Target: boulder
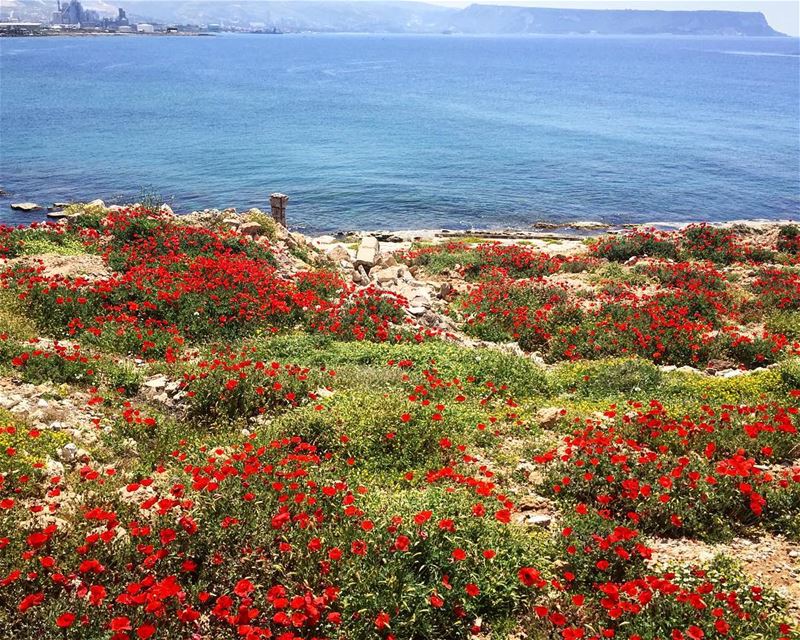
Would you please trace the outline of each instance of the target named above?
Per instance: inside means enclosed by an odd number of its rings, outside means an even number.
[[[162,374],[159,374],[149,379],[144,382],[144,386],[153,389],[162,389],[167,386],[168,380],[166,376]]]
[[[718,372],[737,368],[737,363],[731,360],[723,358],[713,359],[709,360],[706,371],[711,374]]]
[[[244,235],[247,235],[252,237],[256,237],[262,234],[263,230],[263,226],[257,222],[245,222],[239,226],[239,232]]]
[[[412,307],[420,307],[425,309],[430,308],[431,304],[430,298],[425,294],[418,294],[413,297],[409,302]]]
[[[77,460],[78,456],[78,448],[74,443],[70,442],[65,445],[61,448],[57,450],[56,454],[61,461],[67,463],[71,463]]]
[[[395,266],[371,271],[370,276],[376,283],[384,285],[396,282],[401,274],[402,268]]]
[[[534,527],[549,528],[553,519],[551,515],[544,513],[523,513],[520,518],[520,524],[527,526]]]
[[[30,212],[42,209],[40,205],[30,202],[24,202],[20,203],[13,203],[9,206],[13,209],[25,212]]]
[[[386,254],[382,254],[380,255],[376,264],[381,267],[393,267],[397,265],[397,261],[394,256],[390,253]]]
[[[346,248],[342,244],[338,244],[333,247],[327,250],[325,255],[329,259],[333,261],[338,264],[344,261],[350,264],[350,255]]]
[[[536,415],[536,421],[541,428],[548,429],[554,428],[562,417],[562,409],[557,407],[546,407],[539,410]]]
[[[167,204],[163,204],[160,208],[159,210],[163,215],[170,216],[174,216],[174,212],[172,208]]]
[[[315,238],[316,243],[321,244],[332,244],[336,242],[336,238],[330,235],[323,235]]]
[[[358,248],[355,261],[355,265],[364,267],[368,270],[374,266],[380,255],[380,246],[377,238],[370,236],[365,236],[362,240]]]

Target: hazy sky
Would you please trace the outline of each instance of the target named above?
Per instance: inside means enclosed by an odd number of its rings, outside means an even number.
[[[444,4],[452,6],[465,6],[473,3],[545,7],[601,9],[652,9],[675,10],[708,10],[759,11],[763,13],[772,27],[781,32],[795,36],[800,36],[800,0],[743,1],[713,0],[676,2],[672,1],[646,0],[585,0],[581,1],[535,0],[462,0],[458,1],[440,0],[427,0],[436,4]]]

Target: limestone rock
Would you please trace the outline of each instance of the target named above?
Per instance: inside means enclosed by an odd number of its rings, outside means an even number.
[[[90,214],[103,214],[107,212],[107,208],[103,200],[99,199],[96,199],[83,205],[83,212]]]
[[[539,410],[536,415],[536,419],[539,426],[545,429],[550,429],[554,428],[562,417],[562,409],[557,407],[546,407]]]
[[[162,389],[167,386],[168,380],[166,376],[162,374],[159,374],[145,381],[143,385],[144,386],[151,389]]]
[[[78,448],[74,443],[70,442],[65,445],[59,449],[56,452],[59,459],[63,462],[69,464],[76,461],[78,458]]]
[[[25,212],[30,212],[42,209],[40,205],[30,202],[24,202],[20,203],[13,203],[9,206],[13,209]]]
[[[172,208],[167,204],[163,204],[159,209],[160,213],[161,213],[168,216],[174,216],[174,212]]]
[[[548,528],[552,522],[552,515],[541,513],[524,513],[521,518],[521,524],[526,526]]]
[[[349,266],[350,260],[350,255],[346,248],[340,244],[336,244],[335,246],[327,250],[325,254],[328,258],[338,264],[346,261]]]
[[[403,267],[389,267],[371,271],[370,277],[379,284],[384,285],[396,282],[403,270]]]
[[[365,236],[362,240],[357,251],[355,263],[358,266],[362,266],[368,269],[372,268],[377,261],[380,255],[380,246],[377,238],[371,236]]]
[[[60,276],[66,278],[72,278],[80,276],[90,279],[104,278],[110,276],[110,271],[102,256],[93,254],[63,255],[52,253],[44,253],[34,256],[22,256],[12,260],[21,264],[34,265],[42,268],[41,275],[47,277]]]
[[[390,253],[385,254],[381,254],[378,259],[376,265],[384,268],[396,266],[398,264],[396,258]]]
[[[256,237],[262,234],[263,230],[263,226],[257,222],[245,222],[239,226],[239,232],[244,235],[247,235],[252,237]]]

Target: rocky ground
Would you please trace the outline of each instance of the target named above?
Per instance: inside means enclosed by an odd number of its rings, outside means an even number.
[[[548,485],[562,472],[547,469],[579,448],[570,439],[578,425],[603,430],[621,427],[618,413],[637,420],[636,408],[655,397],[679,411],[704,413],[700,405],[707,401],[718,411],[753,410],[751,405],[786,404],[796,426],[796,411],[784,385],[793,377],[791,356],[745,362],[727,354],[686,364],[601,358],[596,366],[589,360],[553,358],[544,347],[524,348],[521,341],[478,331],[469,322],[479,314],[465,312],[457,304],[498,276],[488,264],[479,263],[478,276],[458,261],[439,269],[419,262],[416,251],[454,246],[468,258],[473,248],[489,246],[520,250],[556,263],[578,266],[501,282],[500,288],[545,283],[574,297],[575,308],[590,314],[601,287],[629,295],[628,280],[635,283],[635,299],[663,296],[664,284],[641,276],[649,269],[684,263],[643,253],[615,262],[596,258],[595,240],[610,229],[588,224],[574,228],[459,234],[444,230],[308,236],[286,230],[262,211],[209,210],[175,218],[167,207],[160,214],[172,224],[200,229],[268,248],[280,281],[295,283],[299,274],[330,272],[341,278],[350,297],[377,290],[402,301],[403,323],[439,344],[452,345],[458,355],[421,352],[420,361],[435,372],[396,363],[394,346],[374,357],[369,340],[339,343],[326,354],[353,380],[312,386],[311,397],[321,411],[354,398],[359,411],[325,427],[332,430],[348,419],[369,430],[371,422],[358,417],[372,408],[358,403],[369,394],[371,404],[421,402],[414,393],[444,393],[440,413],[464,402],[497,433],[497,442],[471,441],[463,457],[445,458],[437,474],[459,469],[458,477],[485,499],[511,503],[507,523],[537,538],[556,538],[572,519],[573,503],[563,503]],[[187,350],[179,362],[148,358],[134,353],[104,352],[93,343],[45,334],[16,307],[13,313],[0,310],[0,338],[12,337],[33,355],[65,349],[94,354],[101,378],[32,382],[15,353],[0,368],[0,416],[8,416],[26,429],[48,433],[48,449],[37,465],[51,478],[82,476],[89,469],[126,479],[114,490],[123,504],[135,506],[177,489],[157,473],[153,484],[138,484],[145,472],[136,462],[159,445],[177,455],[199,421],[190,379],[221,350],[198,341],[195,351]],[[800,622],[800,545],[795,537],[745,520],[723,541],[713,541],[713,531],[696,536],[662,535],[651,530],[643,540],[652,552],[646,566],[656,574],[676,566],[705,566],[720,555],[736,559],[752,582],[770,588],[786,600],[788,615]],[[44,251],[22,252],[2,261],[3,270],[26,273],[53,283],[78,281],[85,287],[119,277],[107,257],[115,240],[99,232],[90,253],[48,240]],[[490,386],[461,394],[448,376],[435,374],[437,357],[480,370],[488,352],[524,362],[524,376],[500,371],[502,391]],[[70,528],[86,497],[73,479],[29,511],[23,529]],[[287,428],[287,422],[262,407],[251,415],[204,423],[203,450],[264,430]],[[752,248],[776,247],[783,224],[751,222],[722,227]],[[737,262],[715,266],[714,283],[739,287],[733,300],[752,289],[762,267]],[[68,230],[81,216],[106,216],[126,210],[96,201],[58,214],[60,228]],[[768,452],[758,471],[777,475],[798,465],[800,450],[769,440],[771,447],[785,447],[778,461]],[[131,425],[171,423],[176,430],[161,443],[142,432],[120,436],[120,415]],[[506,638],[560,638],[561,624],[545,631],[525,619]],[[265,362],[270,362],[271,334],[230,338],[229,348],[266,349]],[[522,401],[507,391],[534,370],[542,377],[542,389],[521,391]],[[757,338],[767,320],[749,317],[737,339]],[[420,378],[410,397],[397,367],[406,367]],[[136,384],[115,394],[109,379],[117,380],[121,369]],[[313,366],[320,364],[303,345],[288,356]],[[433,457],[455,445],[435,432]],[[239,382],[234,379],[219,382],[222,404]],[[364,440],[396,437],[388,426],[382,431],[369,431]],[[427,460],[417,460],[411,476],[432,473]],[[642,381],[625,382],[629,364],[642,370]],[[298,423],[314,421],[306,407],[294,407]],[[394,476],[375,474],[379,486],[397,481]],[[483,632],[479,616],[472,635],[494,637]],[[367,472],[355,481],[374,482]],[[574,610],[576,624],[587,614]],[[708,339],[716,339],[723,331],[715,328]],[[396,358],[404,363],[402,343]],[[570,562],[565,556],[554,567]]]

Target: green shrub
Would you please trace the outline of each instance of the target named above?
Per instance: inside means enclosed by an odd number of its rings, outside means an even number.
[[[800,390],[800,358],[793,358],[782,363],[779,369],[779,373],[781,381],[786,391]]]
[[[574,389],[578,394],[585,396],[606,397],[622,394],[628,397],[654,393],[659,387],[663,376],[658,367],[649,361],[637,358],[615,358],[603,360],[565,364],[559,366],[550,375],[554,388],[563,391],[570,391]]]
[[[109,387],[118,390],[122,390],[125,395],[131,396],[136,394],[140,388],[144,377],[141,371],[137,367],[130,363],[126,362],[120,362],[107,361],[99,363],[97,368],[104,383]]]
[[[384,366],[391,361],[396,363],[404,361],[405,367],[413,371],[435,369],[439,377],[448,380],[457,379],[461,381],[472,379],[478,384],[492,383],[497,387],[505,387],[511,396],[521,398],[544,393],[547,389],[547,382],[543,369],[527,358],[493,349],[474,349],[443,341],[431,340],[420,344],[410,343],[395,344],[368,342],[341,342],[326,336],[293,333],[260,338],[255,341],[256,354],[259,358],[298,362],[310,366],[323,366],[335,368],[346,364],[360,366]]]
[[[478,425],[488,423],[488,415],[474,405],[453,403],[441,411],[432,406],[424,407],[411,402],[405,397],[396,393],[382,394],[361,390],[335,391],[333,396],[317,405],[310,405],[277,418],[269,426],[269,432],[274,437],[298,436],[325,451],[336,451],[376,470],[391,470],[397,473],[407,470],[421,468],[429,469],[455,461],[461,456],[457,445],[477,443],[490,444],[493,436],[478,429]]]
[[[781,226],[779,230],[777,242],[777,249],[780,251],[791,254],[795,254],[800,253],[800,227],[791,223],[790,225]]]
[[[604,236],[598,239],[596,243],[591,248],[598,256],[614,262],[624,262],[633,257],[647,256],[674,259],[678,257],[677,247],[674,239],[667,234],[655,231],[638,230],[623,234]]]
[[[766,319],[765,326],[770,333],[784,335],[790,340],[800,340],[800,311],[796,310],[779,312],[771,315]]]

